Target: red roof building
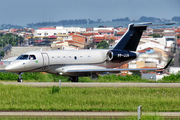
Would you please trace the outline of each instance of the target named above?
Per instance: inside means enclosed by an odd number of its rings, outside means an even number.
[[[103,36],[96,36],[93,38],[93,42],[98,43],[102,41],[103,40],[105,40],[105,37]]]
[[[125,32],[117,32],[117,36],[123,36]]]
[[[73,40],[74,41],[84,43],[86,42],[86,37],[78,34],[73,34],[71,35]]]
[[[142,53],[146,53],[146,50],[140,50],[137,52]]]
[[[177,47],[180,48],[180,38],[178,38],[176,42],[177,42]]]
[[[98,30],[99,35],[114,35],[114,31],[112,30]]]

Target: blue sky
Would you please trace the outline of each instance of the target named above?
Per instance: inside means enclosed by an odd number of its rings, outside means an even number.
[[[103,20],[112,20],[112,19],[128,17],[131,19],[137,19],[141,17],[142,16],[162,18],[170,19],[175,16],[180,16],[180,0],[1,0],[0,5],[0,25],[3,24],[7,24],[26,25],[26,24],[34,22],[34,23],[39,22],[57,21],[67,19],[87,19],[89,18],[95,20],[100,18]]]

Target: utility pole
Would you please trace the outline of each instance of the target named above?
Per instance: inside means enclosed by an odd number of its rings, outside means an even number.
[[[1,39],[2,43],[2,49],[3,47],[3,39]]]
[[[14,33],[13,35],[13,44],[14,42]]]

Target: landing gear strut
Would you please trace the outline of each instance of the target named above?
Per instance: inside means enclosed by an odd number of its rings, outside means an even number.
[[[22,76],[20,76],[24,73],[20,72],[19,74],[19,78],[18,78],[17,82],[23,82]]]
[[[91,75],[91,79],[98,79],[99,77],[96,73],[92,73]]]
[[[73,77],[69,77],[69,79],[68,80],[72,82],[78,82],[79,81],[78,77],[74,76]]]

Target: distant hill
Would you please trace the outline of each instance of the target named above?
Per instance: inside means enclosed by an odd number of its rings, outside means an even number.
[[[11,28],[18,29],[25,28],[22,26],[16,25],[6,24],[2,24],[1,26],[0,24],[0,29],[7,29]]]
[[[82,19],[66,20],[62,20],[55,22],[46,22],[30,23],[26,26],[24,27],[30,28],[37,29],[41,27],[52,27],[57,26],[72,27],[70,26],[79,27],[83,27],[88,28],[97,27],[103,25],[103,26],[116,27],[122,26],[123,27],[127,27],[127,24],[132,23],[145,22],[162,23],[166,23],[173,22],[177,23],[173,26],[180,26],[180,17],[176,16],[171,19],[171,20],[161,18],[149,17],[143,16],[136,20],[131,20],[127,17],[123,18],[112,19],[111,21],[103,21],[100,19],[95,20],[87,19]],[[15,28],[15,29],[24,28],[23,26],[7,24],[2,24],[4,25],[0,25],[0,29],[4,29]]]
[[[172,21],[173,20],[174,21],[179,24],[174,25],[177,26],[179,26],[180,24],[180,20],[179,20],[180,18],[178,17],[173,17],[172,20],[164,19],[162,18],[160,18],[150,17],[143,16],[141,17],[137,20],[131,20],[127,17],[123,18],[112,19],[111,21],[103,21],[100,19],[95,20],[87,19],[82,19],[66,20],[62,20],[55,22],[45,22],[33,23],[27,24],[27,27],[34,28],[36,29],[40,27],[44,27],[61,26],[68,27],[72,26],[77,27],[83,27],[88,28],[97,27],[103,25],[103,26],[116,27],[120,26],[125,27],[127,27],[127,24],[131,23],[144,22],[162,23],[168,23]]]

